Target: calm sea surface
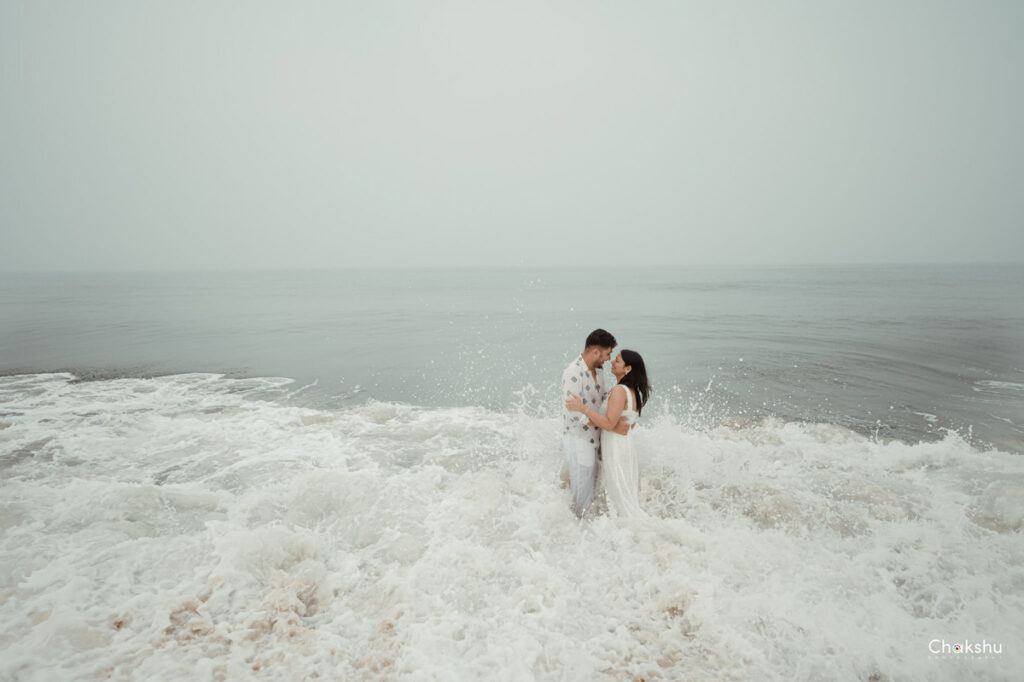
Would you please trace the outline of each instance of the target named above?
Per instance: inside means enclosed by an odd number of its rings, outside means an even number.
[[[842,425],[863,434],[912,442],[939,439],[951,428],[974,444],[1024,452],[1024,266],[1018,265],[713,268],[630,270],[383,270],[291,272],[35,275],[0,275],[0,374],[67,371],[85,379],[195,372],[223,373],[238,377],[277,376],[295,379],[306,404],[321,406],[360,404],[372,399],[426,406],[516,406],[545,413],[558,408],[553,387],[591,328],[604,327],[645,357],[656,392],[650,410],[689,419],[697,426],[767,417]]]

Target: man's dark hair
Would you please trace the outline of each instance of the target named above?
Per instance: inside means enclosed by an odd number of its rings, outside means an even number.
[[[598,346],[604,348],[614,348],[617,344],[615,337],[608,331],[599,328],[590,333],[586,340],[585,349],[594,346]]]

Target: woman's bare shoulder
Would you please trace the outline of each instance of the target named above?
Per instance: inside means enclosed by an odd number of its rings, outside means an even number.
[[[633,394],[632,389],[624,385],[620,384],[616,384],[612,390],[612,394],[616,393],[616,389],[622,389],[617,393],[622,396],[622,400],[625,401],[627,393]]]

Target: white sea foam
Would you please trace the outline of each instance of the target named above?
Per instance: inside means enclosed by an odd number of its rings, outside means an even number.
[[[698,430],[670,416],[647,418],[636,435],[642,470],[641,500],[651,519],[628,522],[600,516],[578,525],[568,509],[568,493],[559,486],[558,421],[517,410],[443,409],[377,402],[337,411],[300,408],[262,398],[291,390],[283,380],[198,375],[77,383],[68,374],[0,378],[0,447],[2,558],[0,562],[0,677],[7,679],[469,679],[1011,679],[1024,662],[1024,542],[1024,459],[1017,455],[973,449],[955,434],[930,444],[879,443],[838,427],[765,421]],[[1003,653],[988,657],[935,656],[927,647],[935,639],[999,641]]]
[[[1003,391],[1016,393],[1020,393],[1024,392],[1024,384],[1015,382],[985,380],[975,382],[974,391]]]

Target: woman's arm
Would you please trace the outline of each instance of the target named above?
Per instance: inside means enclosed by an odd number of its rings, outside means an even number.
[[[581,412],[595,425],[605,430],[615,431],[626,401],[626,387],[614,386],[609,396],[607,411],[604,415],[588,406],[583,405],[577,395],[566,401],[566,408],[571,411]]]

